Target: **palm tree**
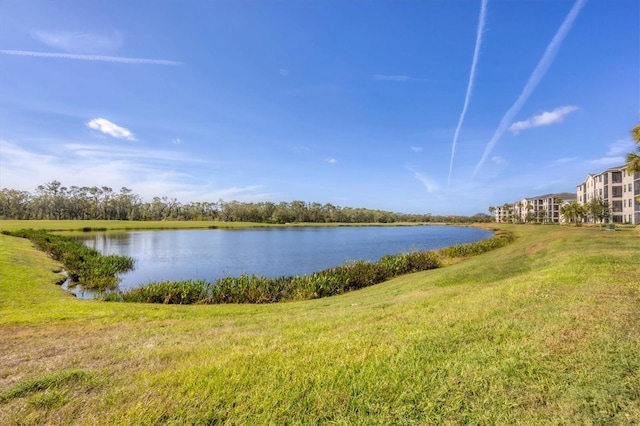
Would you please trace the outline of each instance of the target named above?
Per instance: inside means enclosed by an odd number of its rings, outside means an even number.
[[[520,202],[516,202],[514,205],[514,214],[518,217],[514,220],[517,220],[518,224],[522,222],[522,210],[523,204]]]
[[[561,213],[561,208],[564,202],[564,200],[556,197],[557,198],[553,198],[553,203],[551,207],[552,222],[554,222],[555,216],[555,212],[557,211],[560,215]],[[557,221],[560,222],[560,219],[558,215]]]
[[[631,131],[632,137],[638,145],[636,150],[637,154],[633,152],[629,153],[626,158],[627,162],[627,171],[630,173],[640,173],[640,125],[636,125]],[[640,195],[635,199],[640,203]]]
[[[636,150],[639,154],[632,152],[627,155],[627,169],[629,173],[636,173],[640,172],[640,154],[640,137],[640,125],[638,125],[632,129],[631,133],[633,138],[635,142],[639,144],[638,148]]]
[[[489,213],[493,215],[494,215],[494,219],[497,223],[497,217],[495,217],[495,215],[496,207],[492,206],[489,206],[488,209]]]
[[[527,214],[526,215],[526,222],[530,223],[531,222],[534,220],[534,216],[532,212],[534,208],[532,204],[529,201],[526,205]]]
[[[640,171],[640,155],[634,153],[631,153],[627,154],[627,171],[630,173],[639,173]],[[640,148],[638,150],[640,153]]]
[[[503,211],[505,215],[506,222],[511,223],[512,221],[512,217],[513,209],[512,205],[508,203],[504,203],[502,207]]]
[[[584,215],[584,208],[579,204],[575,201],[564,205],[560,208],[560,212],[565,218],[570,219],[574,222],[577,227],[578,225],[578,219]]]
[[[547,213],[546,209],[542,208],[538,210],[538,212],[537,221],[541,223],[546,223]]]

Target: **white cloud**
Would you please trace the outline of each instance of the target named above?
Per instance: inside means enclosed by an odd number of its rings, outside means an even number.
[[[505,159],[503,157],[497,156],[493,156],[491,159],[491,161],[495,164],[501,164],[505,163]]]
[[[542,114],[534,116],[526,120],[513,123],[508,129],[515,134],[519,133],[520,131],[535,127],[539,127],[561,122],[564,120],[564,117],[578,109],[576,106],[562,106],[564,107],[559,107],[550,112],[543,112]]]
[[[476,34],[476,38],[473,57],[464,101],[462,111],[455,130],[452,146],[447,184],[448,186],[450,184],[456,146],[459,135],[470,100],[475,78],[476,69],[478,61],[480,48],[482,40],[483,30],[485,23],[486,9],[488,0],[482,0]]]
[[[415,152],[417,153],[422,151],[423,149],[422,147],[418,146],[411,146],[410,149]]]
[[[134,141],[136,140],[132,132],[127,129],[117,125],[109,120],[102,118],[96,118],[86,123],[86,126],[95,130],[97,130],[103,133],[119,139],[125,139],[129,140]]]
[[[291,72],[287,69],[282,68],[279,70],[279,74],[282,76],[288,76],[290,73]]]
[[[514,118],[528,99],[544,76],[553,62],[556,55],[564,39],[572,27],[574,22],[585,3],[587,0],[576,0],[568,14],[549,44],[548,44],[542,57],[536,66],[525,86],[515,102],[503,116],[491,139],[487,144],[483,153],[472,174],[472,178],[475,178],[497,143],[512,122]]]
[[[36,57],[70,59],[94,61],[99,61],[132,64],[168,65],[175,66],[183,64],[177,61],[154,59],[138,58],[94,55],[78,54],[64,53],[53,53],[32,51],[10,50],[0,50],[0,54],[21,56]]]
[[[372,76],[373,81],[374,80],[383,81],[390,81],[405,82],[411,80],[412,80],[409,76],[403,75],[384,75],[376,74]]]
[[[595,166],[602,167],[612,167],[622,165],[626,163],[626,154],[633,151],[635,147],[635,143],[629,140],[618,140],[610,143],[606,154],[603,158],[591,160],[588,163]]]
[[[549,167],[562,166],[575,161],[578,160],[578,157],[569,157],[567,158],[563,158],[552,161],[549,165]]]
[[[174,138],[170,141],[174,144],[179,145],[183,143],[182,139],[178,138]]]
[[[599,159],[589,161],[589,164],[600,167],[612,167],[622,165],[625,163],[625,157],[621,156],[617,157],[606,157]]]
[[[554,180],[552,181],[544,182],[539,184],[532,187],[532,190],[536,191],[540,191],[549,188],[557,187],[558,186],[565,183],[565,181],[563,180]]]
[[[439,185],[434,180],[420,172],[413,172],[415,178],[421,182],[424,186],[426,189],[428,193],[433,193],[438,191],[439,189]]]
[[[337,163],[337,160],[334,158],[325,158],[325,161],[329,163],[329,164],[333,164]]]
[[[634,151],[635,147],[635,143],[630,140],[619,140],[614,142],[609,145],[609,149],[606,156],[618,156],[622,155],[625,156],[629,153]]]
[[[221,198],[226,200],[233,199],[240,201],[264,201],[270,199],[271,195],[263,191],[262,185],[232,185],[218,187],[210,181],[211,171],[218,164],[189,156],[183,152],[164,150],[152,150],[123,146],[116,150],[110,145],[76,144],[66,144],[50,139],[47,144],[38,143],[38,151],[25,146],[25,143],[16,144],[0,139],[0,180],[2,187],[33,192],[37,186],[53,180],[59,180],[66,186],[107,186],[117,190],[124,186],[129,188],[149,202],[155,196],[175,197],[182,202],[201,201],[215,201]],[[179,171],[186,165],[188,172]]]
[[[78,53],[112,51],[121,47],[123,42],[121,34],[118,31],[108,35],[82,32],[70,32],[60,31],[56,32],[46,31],[31,31],[31,37],[53,48],[63,50],[67,52]]]
[[[204,163],[205,161],[187,156],[180,152],[164,150],[152,150],[121,146],[116,150],[110,145],[74,144],[64,144],[60,149],[64,151],[72,152],[74,156],[82,157],[91,161],[99,161],[99,159],[121,161],[129,161],[133,160],[143,162],[146,164],[153,162],[157,163],[168,162],[168,163],[175,162]]]

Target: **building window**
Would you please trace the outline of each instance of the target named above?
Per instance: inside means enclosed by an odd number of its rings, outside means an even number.
[[[632,183],[629,183],[628,186],[628,191],[631,192],[632,192]]]
[[[602,182],[602,175],[599,175],[599,182]]]

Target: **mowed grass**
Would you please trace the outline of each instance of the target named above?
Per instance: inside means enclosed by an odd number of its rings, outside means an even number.
[[[640,414],[640,228],[611,232],[591,228],[503,225],[519,237],[514,244],[443,268],[404,276],[362,290],[319,300],[262,305],[165,306],[76,300],[55,285],[57,265],[31,247],[29,241],[0,235],[0,424],[550,424],[637,424]]]

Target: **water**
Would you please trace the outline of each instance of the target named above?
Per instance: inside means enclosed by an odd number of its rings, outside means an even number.
[[[376,261],[386,254],[396,254],[418,250],[423,251],[482,240],[493,235],[490,231],[475,228],[444,226],[402,226],[398,227],[316,227],[268,228],[233,230],[187,230],[93,233],[77,237],[87,245],[105,254],[127,255],[135,259],[135,270],[121,274],[120,290],[126,290],[155,281],[197,279],[215,280],[227,276],[238,276],[242,274],[252,274],[272,277],[308,274],[342,264],[351,260]]]

